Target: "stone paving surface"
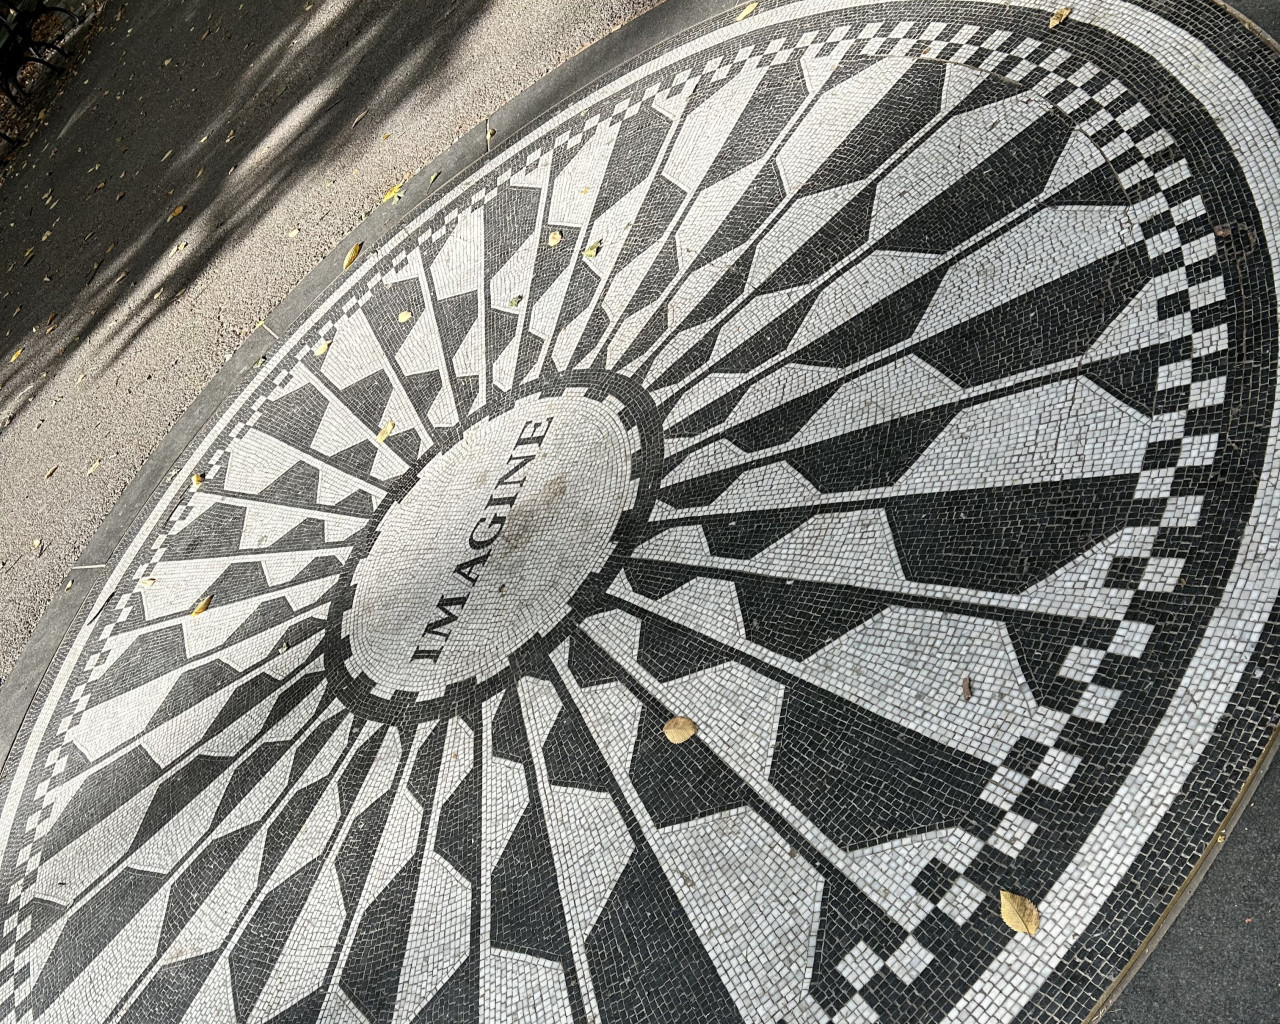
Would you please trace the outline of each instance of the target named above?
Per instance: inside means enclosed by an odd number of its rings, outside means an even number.
[[[1071,1021],[1083,1019],[1127,964],[1214,837],[1277,724],[1274,407],[1277,319],[1272,266],[1280,183],[1274,55],[1214,7],[1101,0],[1052,16],[1047,7],[798,2],[717,18],[638,56],[522,130],[389,238],[367,244],[202,430],[102,577],[20,734],[3,816],[0,1012],[12,1020]]]

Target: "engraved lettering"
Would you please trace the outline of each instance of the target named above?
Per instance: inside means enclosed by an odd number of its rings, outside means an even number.
[[[515,441],[505,469],[496,483],[485,507],[512,508],[528,476],[520,475],[538,453],[526,454],[517,450],[529,447],[540,448],[548,435],[554,416],[544,420],[526,421]],[[457,564],[452,572],[471,587],[478,583],[481,572],[492,555],[492,547],[505,528],[508,515],[495,513],[478,520],[467,538],[468,549],[481,553]],[[425,660],[437,663],[451,634],[448,628],[455,622],[466,604],[469,593],[453,596],[441,595],[436,607],[442,616],[429,623],[422,631],[422,637],[440,637],[439,646],[416,646],[410,657],[411,661]]]

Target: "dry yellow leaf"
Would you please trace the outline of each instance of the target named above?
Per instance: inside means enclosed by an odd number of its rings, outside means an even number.
[[[59,466],[55,465],[48,470],[45,475],[44,479],[49,480],[56,471]]]
[[[676,716],[667,721],[663,727],[664,736],[673,744],[680,744],[693,737],[697,731],[696,724],[684,716]]]
[[[377,443],[381,444],[385,442],[395,428],[395,424],[393,420],[388,420],[383,426],[376,437]]]
[[[95,473],[100,466],[100,460],[95,460],[88,468],[86,472],[86,476],[93,475],[91,474]]]
[[[555,247],[559,245],[563,238],[562,232],[558,231],[552,231],[548,237],[547,245],[550,247]]]
[[[1001,915],[1006,924],[1014,930],[1029,935],[1036,935],[1040,925],[1040,916],[1037,906],[1024,896],[1001,890]]]
[[[68,578],[64,588],[64,590],[69,592],[72,588],[73,584],[73,580],[70,578]]]
[[[439,176],[439,171],[432,173],[428,179],[429,183],[433,183]]]
[[[587,258],[594,258],[598,255],[602,242],[598,240],[590,245],[584,250],[583,255]]]
[[[385,193],[381,201],[383,203],[384,203],[398,196],[402,188],[402,184],[398,183]]]
[[[409,321],[412,317],[412,313],[408,310],[400,312],[398,319],[400,323],[404,323]]]
[[[387,133],[382,135],[382,140],[385,140],[391,137],[390,133]]]
[[[1059,25],[1071,14],[1072,10],[1070,7],[1061,7],[1052,14],[1049,23],[1049,28],[1055,28]]]
[[[314,355],[318,357],[323,357],[330,347],[330,341],[326,339],[321,341],[314,349]]]
[[[344,260],[343,267],[344,271],[348,269],[354,262],[357,258],[362,248],[362,243],[357,242],[349,250]]]
[[[204,481],[204,477],[198,473],[194,473],[191,479],[193,489],[198,489]]]
[[[162,157],[161,162],[163,162],[169,158],[172,154],[173,150],[171,149]]]
[[[185,207],[184,205],[177,205],[173,210],[169,216],[168,220],[172,220],[173,218],[178,216],[184,211]]]
[[[211,596],[205,596],[195,607],[191,613],[191,617],[197,617],[208,609],[211,603]]]
[[[12,355],[9,361],[11,363],[15,362],[19,358],[23,351],[23,348],[17,348]]]
[[[750,15],[758,7],[758,3],[753,0],[750,4],[749,2],[734,20],[740,22]]]
[[[32,547],[37,549],[40,548],[42,542],[40,538],[35,538],[32,543]]]
[[[139,584],[143,587],[149,587],[153,586],[156,582],[155,578],[148,577],[142,579]]]
[[[361,120],[368,114],[367,108],[357,116],[353,122],[352,126],[353,128],[360,123]]]
[[[523,293],[518,295],[514,296],[509,300],[508,306],[511,308],[515,308],[519,306],[524,298]]]

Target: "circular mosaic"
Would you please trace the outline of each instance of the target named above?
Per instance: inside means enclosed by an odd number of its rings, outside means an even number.
[[[344,274],[192,444],[180,471],[143,512],[33,704],[8,766],[3,829],[0,1020],[195,1022],[979,1022],[1080,1021],[1119,974],[1194,867],[1278,720],[1268,619],[1280,584],[1273,429],[1277,324],[1272,265],[1280,136],[1248,82],[1276,76],[1271,55],[1211,5],[1082,0],[1063,21],[1027,3],[801,2],[717,18],[664,42],[542,116]],[[1034,903],[1039,928],[1017,932],[1001,918],[1002,892]]]

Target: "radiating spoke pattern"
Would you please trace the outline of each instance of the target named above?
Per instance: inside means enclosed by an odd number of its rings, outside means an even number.
[[[1044,12],[998,3],[802,3],[710,21],[606,75],[589,93],[552,110],[449,188],[314,304],[140,517],[41,693],[9,765],[0,966],[0,1021],[418,1024],[425,1022],[900,1022],[1080,1020],[1144,939],[1259,755],[1278,695],[1254,657],[1279,584],[1271,443],[1276,321],[1266,208],[1276,184],[1257,161],[1277,137],[1250,93],[1197,37],[1197,7],[1049,26]],[[1039,904],[1041,932],[1017,936],[1000,918],[1001,889]],[[688,741],[663,726],[679,715],[697,727]]]

